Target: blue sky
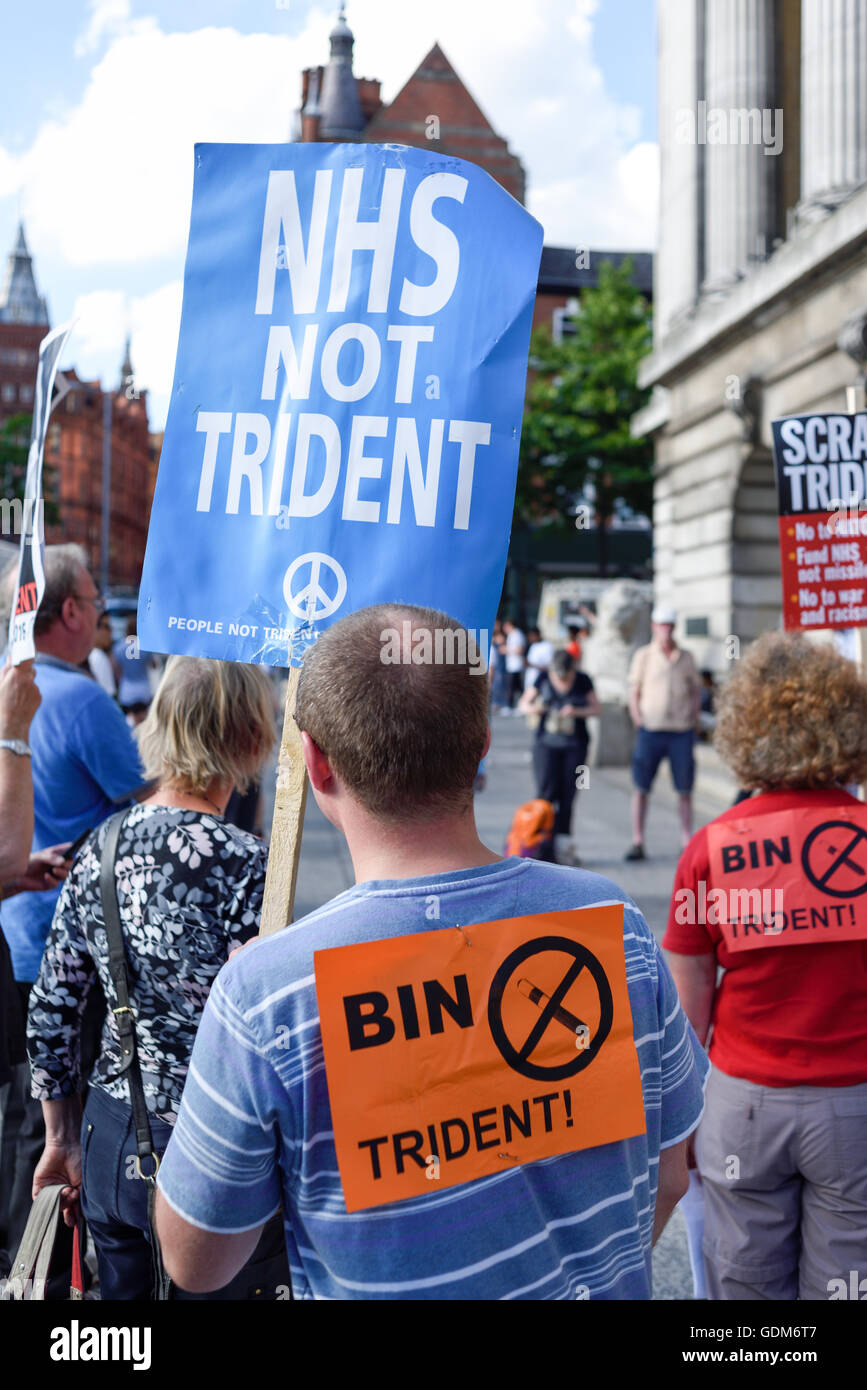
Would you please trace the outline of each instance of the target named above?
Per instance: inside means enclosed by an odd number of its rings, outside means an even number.
[[[132,359],[139,382],[151,392],[151,425],[161,427],[171,385],[188,217],[192,143],[197,139],[279,141],[288,137],[302,66],[324,61],[337,6],[316,0],[76,0],[43,0],[39,6],[4,9],[0,122],[0,259],[11,245],[21,208],[41,290],[48,298],[52,323],[79,318],[66,360],[86,376],[115,380],[125,332],[132,334]],[[548,244],[643,250],[655,244],[657,164],[655,0],[471,0],[348,0],[347,17],[356,35],[355,72],[382,78],[384,99],[392,97],[437,39],[490,119],[527,167],[530,209],[544,225]]]

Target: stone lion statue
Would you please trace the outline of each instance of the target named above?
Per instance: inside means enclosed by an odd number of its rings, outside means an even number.
[[[627,676],[633,653],[639,647],[649,642],[651,602],[647,594],[647,585],[624,579],[613,582],[600,593],[597,602],[597,615],[592,634],[585,639],[582,667],[592,678],[600,701],[628,705]]]

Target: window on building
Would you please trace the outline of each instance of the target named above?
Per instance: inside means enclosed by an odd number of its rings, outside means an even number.
[[[0,389],[0,397],[5,402],[10,403],[16,401],[16,388],[14,384],[8,383],[3,383]]]
[[[34,391],[33,386],[28,384],[22,384],[19,389],[19,396],[22,401],[29,404],[33,402]]]
[[[580,312],[580,305],[578,300],[574,298],[567,301],[566,305],[554,309],[552,315],[552,338],[555,343],[560,344],[565,340],[574,336],[577,330],[575,320]]]

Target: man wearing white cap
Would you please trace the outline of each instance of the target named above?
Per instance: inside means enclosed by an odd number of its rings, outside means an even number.
[[[679,800],[682,847],[690,841],[692,830],[692,790],[694,778],[693,741],[700,700],[700,680],[692,655],[678,647],[672,638],[677,616],[673,608],[657,604],[651,615],[653,641],[635,652],[628,677],[630,714],[637,731],[632,768],[635,789],[632,806],[633,843],[626,860],[644,860],[644,829],[649,793],[660,762],[668,757]]]

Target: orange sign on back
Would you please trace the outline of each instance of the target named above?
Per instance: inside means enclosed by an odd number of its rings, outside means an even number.
[[[861,805],[850,808],[809,807],[750,818],[747,810],[743,819],[713,823],[707,828],[711,887],[704,902],[704,921],[719,925],[729,949],[736,952],[773,945],[780,946],[867,939],[867,808]]]
[[[427,932],[314,952],[314,964],[329,1095],[338,1160],[347,1212],[421,1195],[489,1175],[512,1166],[645,1133],[643,1098],[626,983],[621,905],[535,915]]]

